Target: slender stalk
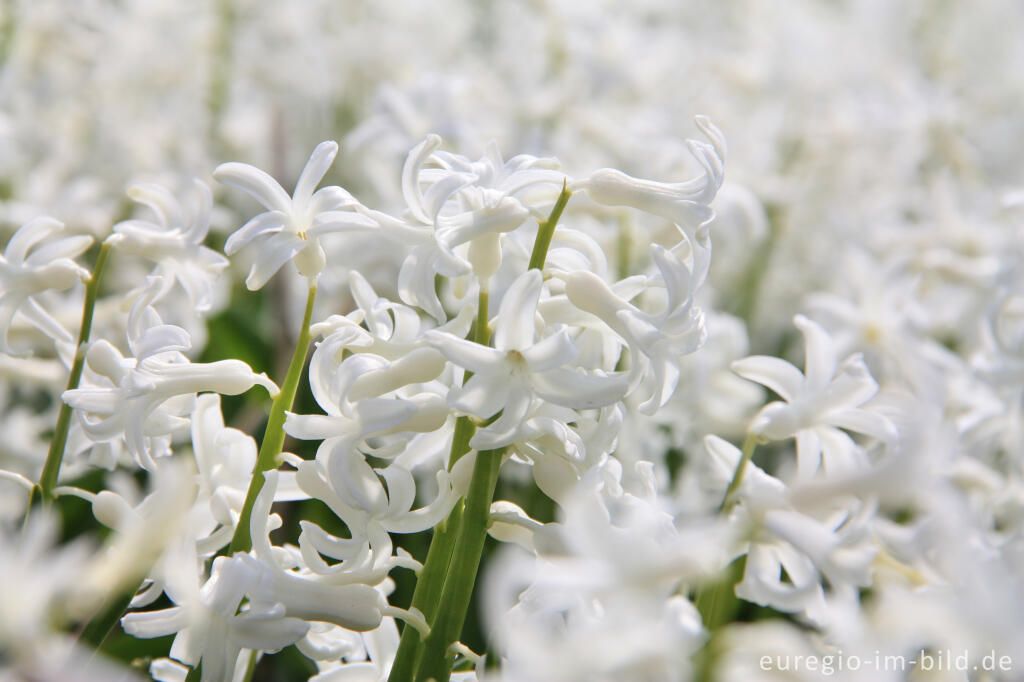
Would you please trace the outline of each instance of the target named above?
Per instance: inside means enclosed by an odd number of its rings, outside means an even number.
[[[434,528],[434,533],[423,569],[418,577],[411,607],[419,609],[429,624],[436,616],[441,594],[450,566],[457,535],[466,503],[460,500],[447,519]],[[418,661],[422,651],[423,642],[417,629],[406,625],[402,632],[398,650],[389,677],[389,682],[404,682],[413,679]]]
[[[424,643],[423,655],[415,678],[416,682],[448,682],[455,655],[449,649],[460,637],[470,602],[486,538],[490,507],[492,502],[505,448],[495,450],[481,451],[477,455],[462,522],[452,555],[451,563],[441,596],[436,618]]]
[[[748,434],[742,446],[742,455],[740,460],[737,465],[732,478],[728,486],[719,509],[720,514],[726,509],[732,496],[742,483],[745,470],[757,446],[757,437],[751,434]]]
[[[567,189],[567,185],[563,181],[563,187],[547,220],[540,223],[537,235],[529,264],[529,269],[543,269],[549,247],[557,224],[572,193]]]
[[[85,357],[91,330],[100,280],[111,246],[111,241],[103,241],[93,271],[87,283],[81,323],[73,362],[66,390],[72,390],[78,388],[84,368]],[[52,501],[66,447],[73,409],[66,403],[62,402],[59,412],[55,431],[37,487],[44,504]],[[30,493],[29,507],[34,496]]]
[[[286,376],[279,393],[274,400],[246,498],[229,549],[229,555],[241,551],[246,552],[251,549],[250,520],[252,509],[256,499],[264,484],[264,478],[261,474],[278,466],[277,458],[282,451],[285,437],[284,427],[285,412],[291,410],[297,390],[311,339],[310,328],[313,309],[317,291],[316,284],[309,288],[302,325]]]

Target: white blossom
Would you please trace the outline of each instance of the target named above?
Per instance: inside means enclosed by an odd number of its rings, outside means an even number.
[[[241,189],[261,203],[268,210],[256,216],[231,235],[224,247],[229,256],[253,240],[259,239],[262,244],[246,282],[250,290],[260,289],[288,260],[294,260],[299,273],[314,282],[326,263],[326,257],[319,238],[327,233],[373,229],[377,223],[352,210],[359,204],[347,191],[337,186],[330,186],[315,190],[338,153],[337,143],[326,140],[315,148],[301,174],[291,197],[270,175],[250,165],[236,162],[221,164],[213,173],[218,181]]]

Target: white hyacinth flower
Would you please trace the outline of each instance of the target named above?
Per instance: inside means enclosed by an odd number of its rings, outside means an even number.
[[[798,314],[793,321],[804,335],[806,350],[805,372],[778,358],[767,356],[751,356],[734,362],[731,367],[740,376],[768,387],[784,399],[766,405],[754,418],[749,428],[751,434],[769,440],[797,439],[798,466],[801,476],[810,477],[822,466],[834,473],[863,465],[863,455],[843,429],[874,437],[884,442],[894,442],[897,436],[895,426],[884,416],[860,407],[877,394],[879,388],[860,355],[855,354],[839,365],[834,343],[822,326]]]
[[[629,383],[631,390],[640,384],[645,398],[638,409],[650,415],[669,400],[676,389],[680,375],[679,358],[698,349],[706,339],[703,314],[693,301],[695,282],[690,269],[674,252],[657,245],[651,245],[652,257],[660,272],[660,279],[664,286],[665,307],[657,313],[650,313],[637,307],[592,271],[580,271],[567,274],[565,292],[570,302],[578,308],[599,318],[622,340],[630,357]],[[627,290],[634,296],[643,290],[624,279],[617,288]]]
[[[141,256],[156,263],[155,274],[162,277],[163,289],[156,298],[161,299],[176,282],[184,289],[192,305],[199,311],[208,310],[212,303],[213,281],[228,265],[228,259],[202,244],[207,237],[212,206],[212,195],[208,186],[200,180],[195,180],[194,185],[199,199],[197,210],[191,220],[187,220],[180,202],[166,189],[158,185],[146,183],[129,186],[128,193],[130,198],[149,207],[156,214],[156,222],[139,219],[122,221],[114,226],[114,233],[119,235],[113,243],[119,250]]]
[[[703,175],[678,183],[665,183],[635,178],[615,169],[600,169],[586,179],[572,184],[569,189],[585,191],[590,198],[602,205],[631,207],[673,222],[682,232],[691,252],[692,268],[697,283],[703,283],[710,265],[711,247],[708,224],[715,215],[710,205],[724,181],[725,138],[719,129],[705,116],[696,116],[694,122],[711,143],[687,140],[690,152],[703,168]]]
[[[244,361],[224,360],[211,363],[191,363],[182,352],[190,348],[191,340],[185,329],[172,325],[159,324],[159,317],[147,304],[160,286],[157,281],[137,304],[130,319],[129,343],[136,357],[126,359],[115,346],[105,340],[95,341],[86,353],[86,364],[100,383],[63,392],[62,399],[77,411],[84,431],[93,442],[105,442],[124,438],[129,449],[142,467],[155,467],[154,454],[151,439],[165,439],[177,430],[188,425],[196,393],[210,391],[227,395],[238,395],[259,384],[275,395],[279,388],[263,373],[256,374]]]
[[[187,560],[177,562],[175,568],[179,573],[172,582],[175,587],[167,593],[176,606],[145,612],[134,612],[122,617],[121,624],[125,632],[140,639],[176,635],[170,654],[172,658],[192,666],[202,663],[202,682],[219,682],[232,678],[242,650],[276,651],[294,643],[307,633],[309,625],[301,619],[287,616],[283,605],[277,602],[253,605],[240,610],[246,595],[260,588],[265,576],[260,564],[247,555],[239,554],[231,558],[219,557],[214,560],[209,579],[200,589],[194,563]]]
[[[324,234],[343,231],[374,229],[378,222],[353,211],[359,204],[349,192],[335,185],[315,190],[338,153],[338,144],[332,141],[325,141],[316,147],[302,171],[291,196],[267,173],[248,164],[233,162],[222,164],[214,171],[214,177],[222,183],[239,188],[258,200],[268,210],[252,219],[230,236],[225,245],[225,252],[230,256],[251,241],[261,239],[262,245],[246,281],[249,290],[260,289],[288,260],[294,260],[299,273],[314,282],[325,265],[326,257],[319,240]]]
[[[89,278],[89,271],[75,263],[73,259],[87,250],[93,239],[85,235],[70,236],[43,243],[64,229],[64,224],[50,217],[39,217],[20,227],[10,239],[0,259],[0,352],[11,354],[16,353],[9,344],[8,336],[14,316],[20,311],[23,316],[55,340],[71,342],[72,337],[34,298],[45,291],[63,291]]]
[[[449,393],[449,403],[457,409],[483,419],[502,413],[491,425],[477,430],[469,445],[476,449],[495,449],[512,443],[524,436],[524,424],[537,398],[569,408],[582,409],[602,407],[620,400],[625,394],[627,385],[620,377],[583,373],[567,367],[579,353],[565,327],[538,341],[535,321],[537,308],[543,285],[542,274],[537,270],[529,270],[518,277],[503,297],[494,326],[494,348],[489,347],[436,330],[428,331],[424,337],[453,363],[474,373],[465,385]]]

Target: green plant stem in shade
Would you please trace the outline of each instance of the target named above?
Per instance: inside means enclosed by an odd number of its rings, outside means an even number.
[[[111,247],[111,241],[103,241],[92,273],[87,283],[81,323],[73,363],[65,391],[78,388],[84,368],[85,358],[92,325],[99,284]],[[52,501],[65,451],[73,409],[68,404],[62,401],[59,412],[55,430],[37,488],[43,502],[48,503]],[[33,496],[30,492],[29,507]]]
[[[547,220],[540,223],[537,235],[529,264],[529,269],[543,269],[549,247],[557,224],[572,193],[567,189],[567,185],[563,181],[563,187]]]
[[[743,444],[741,458],[737,465],[719,508],[720,513],[726,510],[732,496],[742,483],[745,470],[757,446],[757,437],[751,434],[748,434]]]
[[[232,47],[236,18],[234,0],[217,0],[215,7],[216,26],[213,39],[207,99],[209,118],[209,139],[217,147],[222,146],[223,138],[221,130],[224,112],[226,108],[229,96],[232,67]]]
[[[284,426],[286,411],[291,410],[297,390],[311,339],[310,328],[317,287],[313,285],[309,288],[302,325],[284,382],[279,393],[273,401],[269,418],[244,504],[229,548],[229,555],[239,551],[246,552],[251,549],[250,522],[251,513],[256,499],[264,484],[263,472],[276,468],[278,464],[278,457],[282,451],[285,437]]]
[[[429,624],[436,616],[441,594],[450,566],[457,535],[465,507],[465,500],[460,500],[447,518],[435,527],[425,563],[418,577],[411,607],[419,609]],[[420,633],[414,628],[407,625],[403,629],[398,650],[389,677],[389,682],[406,682],[413,679],[417,663],[422,652],[423,642]]]
[[[429,634],[424,642],[422,658],[415,678],[416,682],[448,682],[455,656],[450,646],[459,640],[471,599],[486,537],[490,510],[505,448],[496,450],[480,451],[477,455],[463,515],[437,612]]]

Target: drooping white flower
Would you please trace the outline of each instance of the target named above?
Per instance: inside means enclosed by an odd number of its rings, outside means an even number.
[[[625,395],[626,383],[620,377],[586,373],[567,367],[579,354],[566,327],[538,340],[535,320],[537,307],[543,285],[542,274],[536,270],[529,270],[521,275],[504,294],[494,326],[494,348],[489,347],[439,331],[429,330],[424,337],[454,363],[474,373],[465,385],[449,394],[449,402],[455,408],[483,419],[502,413],[492,424],[478,430],[469,444],[475,449],[493,449],[508,445],[522,437],[524,425],[536,398],[574,409],[598,408],[614,403]]]
[[[642,387],[640,411],[650,414],[667,402],[677,387],[680,374],[679,357],[693,352],[702,345],[706,337],[702,311],[694,305],[694,279],[690,268],[673,251],[652,244],[651,253],[659,269],[665,307],[654,313],[645,311],[627,300],[643,291],[638,282],[622,281],[617,288],[610,286],[594,273],[587,271],[577,271],[564,276],[566,283],[565,292],[570,302],[581,310],[596,316],[621,339],[630,359],[629,388]],[[616,288],[628,293],[626,297],[617,293]]]
[[[712,143],[687,140],[690,152],[703,168],[703,175],[678,183],[665,183],[635,178],[615,169],[602,169],[594,172],[587,179],[573,183],[571,188],[584,190],[595,202],[610,206],[627,206],[661,217],[674,223],[683,232],[685,248],[680,255],[690,258],[693,275],[697,284],[703,283],[710,265],[711,246],[708,225],[714,215],[710,205],[723,182],[726,147],[724,135],[707,117],[697,116],[695,120],[698,127]]]
[[[187,219],[180,202],[164,187],[149,183],[133,185],[128,190],[129,197],[151,209],[156,216],[156,222],[139,219],[122,221],[114,226],[116,249],[141,256],[156,263],[155,275],[162,277],[163,290],[155,298],[162,299],[176,282],[186,291],[193,308],[199,311],[208,310],[212,303],[213,281],[228,265],[227,259],[203,244],[209,230],[212,197],[209,187],[199,179],[194,184],[198,198],[198,206],[191,220]]]
[[[198,575],[189,580],[184,574],[194,570],[187,561],[180,562],[178,569],[183,575],[169,595],[176,605],[169,608],[144,612],[132,612],[122,618],[122,628],[134,637],[147,638],[176,635],[170,654],[172,658],[192,666],[202,663],[202,682],[221,682],[232,677],[243,649],[277,651],[295,642],[305,634],[309,626],[301,619],[287,616],[283,605],[278,602],[251,604],[240,610],[246,595],[257,590],[263,575],[258,562],[250,561],[248,555],[239,554],[232,558],[220,557],[214,560],[210,577],[200,588]]]
[[[152,457],[166,447],[166,439],[177,430],[186,427],[196,393],[208,391],[235,396],[259,384],[275,395],[279,389],[264,373],[256,374],[244,361],[224,360],[211,363],[191,363],[182,352],[190,347],[191,341],[186,331],[178,326],[159,324],[159,317],[148,305],[152,295],[160,286],[158,281],[137,304],[129,325],[129,343],[136,356],[126,359],[115,346],[103,339],[92,343],[86,355],[86,365],[95,374],[96,383],[64,392],[62,399],[77,411],[83,429],[91,440],[102,442],[124,438],[129,449],[142,467],[151,468],[156,465]],[[164,445],[155,452],[151,442],[153,438],[164,439]]]
[[[326,233],[374,229],[378,222],[353,211],[359,204],[347,191],[335,185],[315,190],[337,155],[338,145],[332,141],[325,141],[316,147],[302,171],[291,196],[270,175],[248,164],[233,162],[222,164],[213,172],[218,181],[241,189],[259,201],[267,210],[253,218],[229,237],[225,247],[226,254],[231,255],[251,241],[259,239],[262,245],[246,282],[250,290],[260,289],[288,260],[293,260],[300,274],[314,281],[325,265],[326,257],[319,240]]]
[[[828,334],[820,325],[798,314],[793,321],[804,335],[806,350],[805,373],[778,357],[754,356],[735,361],[732,365],[734,371],[742,377],[761,384],[776,392],[784,400],[769,403],[755,416],[749,428],[750,433],[769,440],[797,439],[798,465],[802,476],[812,476],[822,465],[827,470],[842,471],[864,465],[863,454],[843,429],[871,436],[885,442],[894,442],[897,436],[894,425],[884,416],[861,407],[877,393],[878,386],[858,353],[839,365],[834,345]]]
[[[92,237],[85,235],[68,236],[44,243],[64,229],[64,224],[52,218],[40,217],[25,224],[12,236],[0,258],[0,352],[11,354],[15,352],[9,345],[8,335],[14,315],[19,312],[48,335],[57,340],[71,342],[73,337],[34,298],[46,291],[63,291],[89,278],[89,271],[74,262],[74,258],[82,254],[92,244]]]

